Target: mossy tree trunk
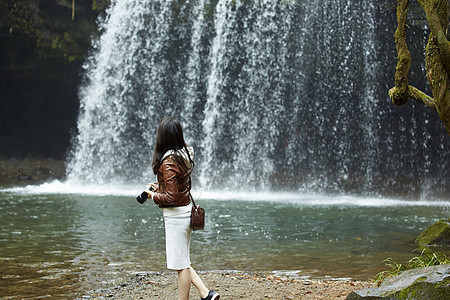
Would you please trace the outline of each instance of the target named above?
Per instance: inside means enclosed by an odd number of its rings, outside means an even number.
[[[425,12],[429,28],[431,32],[425,50],[425,63],[427,79],[432,91],[433,97],[431,97],[414,87],[408,84],[408,77],[410,69],[411,58],[406,41],[407,15],[409,0],[397,0],[397,21],[398,25],[395,34],[395,41],[397,48],[398,61],[395,76],[395,86],[389,91],[389,95],[394,103],[398,105],[403,105],[407,103],[410,98],[416,99],[431,108],[436,110],[450,137],[450,86],[449,82],[450,62],[450,44],[447,39],[448,23],[448,0],[417,0],[419,4]]]

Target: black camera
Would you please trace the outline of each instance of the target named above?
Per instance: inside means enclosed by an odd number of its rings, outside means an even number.
[[[148,198],[149,194],[145,191],[143,192],[139,195],[136,198],[137,201],[141,204],[143,204]],[[150,190],[150,191],[154,191],[154,189],[151,185]]]
[[[139,203],[142,204],[148,199],[148,193],[144,191],[145,192],[142,192],[140,196],[139,194],[136,198]]]

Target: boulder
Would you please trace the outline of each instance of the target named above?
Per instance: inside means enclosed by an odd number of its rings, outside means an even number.
[[[444,264],[446,265],[441,265],[409,270],[405,271],[398,275],[387,279],[382,283],[380,287],[376,287],[354,291],[347,296],[346,300],[371,299],[388,299],[392,300],[397,299],[428,299],[450,299],[450,264]]]
[[[450,246],[450,217],[446,220],[444,219],[437,222],[430,226],[424,231],[423,231],[415,241],[417,245],[423,248],[431,246]]]

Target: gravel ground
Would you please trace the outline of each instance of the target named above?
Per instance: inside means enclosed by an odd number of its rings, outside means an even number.
[[[367,288],[375,285],[371,282],[367,281],[339,280],[303,280],[293,279],[260,273],[245,273],[237,272],[209,273],[198,273],[209,289],[213,289],[221,294],[221,299],[331,299],[345,299],[348,294],[354,290]],[[87,292],[85,295],[78,299],[177,299],[177,286],[176,273],[172,272],[168,273],[163,272],[159,273],[143,273],[137,274],[125,282],[113,288],[103,290]],[[191,287],[190,299],[199,299],[200,297],[194,286]]]

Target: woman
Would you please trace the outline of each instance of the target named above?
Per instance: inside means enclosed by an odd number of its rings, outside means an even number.
[[[179,299],[189,299],[189,295],[191,283],[196,287],[202,299],[213,300],[219,299],[220,295],[212,290],[208,290],[196,272],[190,265],[190,256],[189,252],[191,231],[190,222],[190,217],[192,205],[190,196],[191,182],[190,175],[194,166],[193,157],[193,148],[187,146],[184,140],[181,124],[176,120],[170,117],[166,117],[161,122],[158,127],[152,165],[153,171],[157,176],[158,183],[148,185],[146,191],[154,202],[162,208],[165,226],[167,269],[178,270],[178,279]]]

